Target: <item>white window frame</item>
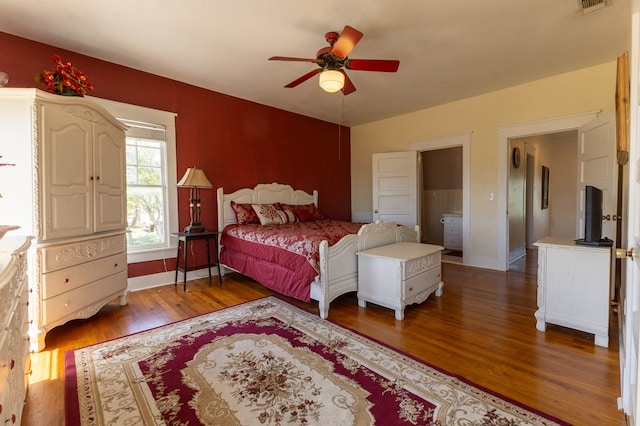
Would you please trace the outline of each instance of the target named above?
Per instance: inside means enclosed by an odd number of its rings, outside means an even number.
[[[164,259],[174,257],[177,246],[177,239],[170,236],[171,232],[175,232],[178,228],[177,187],[173,183],[177,182],[176,169],[176,152],[175,121],[176,113],[148,108],[94,97],[87,97],[101,105],[117,118],[134,121],[158,124],[165,127],[166,135],[166,156],[167,200],[168,204],[166,213],[168,215],[165,246],[127,252],[127,263],[134,263]]]

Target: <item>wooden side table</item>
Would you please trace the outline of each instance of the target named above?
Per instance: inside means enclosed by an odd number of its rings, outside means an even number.
[[[358,291],[357,295],[359,306],[365,307],[368,301],[395,310],[395,318],[403,321],[405,305],[420,303],[427,299],[433,291],[438,298],[442,295],[443,282],[441,280],[441,258],[442,246],[407,242],[402,242],[358,252]]]
[[[210,242],[213,241],[214,249],[217,257],[218,250],[217,239],[218,231],[205,231],[207,232],[192,233],[178,232],[170,234],[178,239],[176,263],[176,268],[174,285],[177,285],[178,274],[179,270],[183,272],[183,288],[186,292],[188,264],[188,244],[190,241],[205,240],[207,248],[207,257],[209,276],[209,281],[211,284],[211,266],[217,266],[220,281],[220,285],[222,285],[222,277],[220,264],[218,259],[216,257],[216,263],[212,263],[211,256]],[[180,264],[180,254],[181,246],[183,251],[183,263],[181,268]]]

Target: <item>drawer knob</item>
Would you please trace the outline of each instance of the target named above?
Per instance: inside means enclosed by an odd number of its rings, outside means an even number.
[[[10,365],[10,369],[13,369],[15,366],[15,360],[13,359],[11,359]]]
[[[409,289],[410,292],[414,290],[413,289],[411,286]]]
[[[69,278],[65,278],[64,282],[67,283],[69,282]]]
[[[64,305],[65,309],[67,307],[69,307],[70,303],[68,302],[67,301]]]
[[[116,263],[115,262],[114,267],[118,267],[118,263]]]

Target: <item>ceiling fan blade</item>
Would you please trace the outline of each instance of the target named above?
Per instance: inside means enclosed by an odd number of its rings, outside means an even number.
[[[348,55],[363,36],[363,33],[347,25],[344,28],[340,36],[333,46],[331,53],[337,57],[342,59],[347,57]]]
[[[287,57],[277,56],[273,56],[268,59],[268,60],[287,61],[309,62],[313,63],[317,63],[317,59],[303,58]]]
[[[293,88],[309,79],[323,70],[321,68],[317,68],[305,74],[297,79],[286,85],[283,87],[289,88]]]
[[[356,91],[356,89],[354,85],[345,71],[341,69],[340,72],[345,76],[345,80],[344,85],[342,89],[342,91],[345,96]]]
[[[367,71],[390,72],[396,72],[399,67],[399,60],[386,60],[364,59],[349,59],[345,62],[345,66],[347,69]]]

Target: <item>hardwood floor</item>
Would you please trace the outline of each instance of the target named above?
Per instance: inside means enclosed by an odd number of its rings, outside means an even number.
[[[499,272],[450,264],[443,264],[444,293],[440,299],[432,296],[422,304],[406,307],[404,321],[396,321],[392,310],[368,304],[367,308],[359,308],[355,294],[344,295],[332,303],[328,316],[331,321],[358,331],[427,362],[536,409],[577,425],[625,425],[625,416],[617,410],[616,399],[620,394],[617,316],[611,313],[609,349],[593,345],[593,336],[565,328],[549,325],[545,333],[535,329],[536,291],[536,256],[534,252],[513,265],[510,272]],[[187,293],[172,285],[131,293],[128,306],[121,307],[114,301],[89,320],[77,320],[52,330],[47,336],[45,350],[32,355],[32,375],[22,425],[64,425],[64,352],[237,304],[272,294],[269,290],[238,274],[227,274],[221,288],[216,277],[210,286],[206,278],[189,282]],[[317,313],[317,302],[304,303],[285,298],[295,304]]]

